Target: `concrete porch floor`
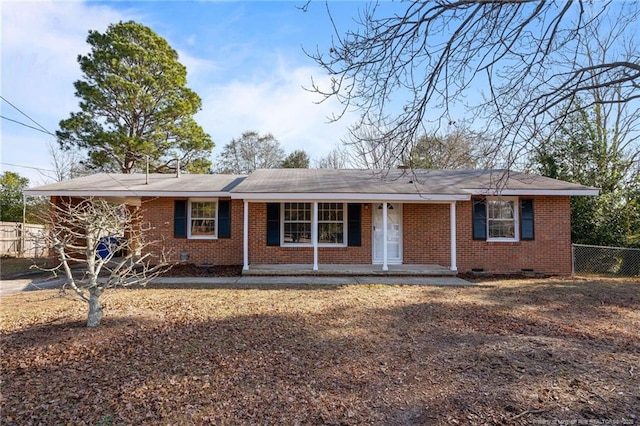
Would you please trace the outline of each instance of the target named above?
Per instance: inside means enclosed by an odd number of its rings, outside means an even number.
[[[418,276],[422,277],[429,276],[433,277],[456,276],[458,272],[452,271],[446,267],[439,265],[432,264],[414,265],[388,265],[388,271],[382,271],[382,265],[362,264],[345,264],[319,265],[317,271],[313,271],[313,265],[309,264],[257,264],[249,266],[249,270],[242,271],[243,276],[359,276]]]

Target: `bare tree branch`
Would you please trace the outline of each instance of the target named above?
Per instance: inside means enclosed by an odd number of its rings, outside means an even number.
[[[45,237],[60,263],[57,267],[48,270],[55,272],[62,269],[67,280],[64,287],[69,286],[77,297],[89,304],[87,325],[91,327],[99,325],[102,315],[102,307],[99,300],[100,295],[107,289],[121,286],[142,285],[169,269],[172,265],[168,261],[163,248],[159,254],[155,248],[160,242],[146,240],[141,228],[143,218],[140,208],[123,204],[115,205],[101,198],[74,199],[59,198],[56,202],[51,203],[47,221],[51,230]],[[73,264],[80,264],[84,272],[80,277],[72,271]]]
[[[624,43],[635,39],[640,5],[630,1],[587,2],[583,1],[497,1],[446,0],[438,2],[376,3],[362,9],[357,29],[341,32],[329,10],[329,16],[335,29],[335,37],[328,51],[307,52],[331,77],[327,88],[312,80],[309,90],[319,93],[322,102],[334,97],[343,107],[331,118],[336,121],[353,108],[360,112],[360,118],[353,128],[375,128],[376,142],[392,152],[391,157],[414,143],[421,136],[459,118],[473,119],[501,150],[505,165],[510,166],[524,154],[536,134],[548,128],[559,128],[560,116],[549,121],[549,114],[557,112],[575,97],[596,89],[620,85],[625,93],[616,102],[626,103],[637,102],[640,83],[640,57],[625,55]],[[615,34],[617,49],[609,49],[606,57],[590,62],[584,46],[598,33]],[[612,101],[593,99],[594,105]]]

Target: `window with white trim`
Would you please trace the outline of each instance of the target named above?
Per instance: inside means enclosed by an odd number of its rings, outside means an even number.
[[[496,198],[487,197],[487,241],[517,241],[519,237],[518,232],[518,201],[517,197],[494,197]]]
[[[217,238],[217,199],[189,199],[188,220],[188,238],[195,239],[212,239]]]
[[[344,214],[345,208],[344,203],[318,203],[318,244],[328,244],[345,245],[345,223],[346,215]]]
[[[311,231],[312,229],[312,203],[283,203],[283,244],[312,244],[312,238]]]
[[[317,223],[317,236],[319,245],[337,245],[344,246],[346,243],[346,208],[344,203],[337,203],[333,202],[324,203],[322,202],[318,203],[318,214],[315,221],[313,215],[313,203],[305,202],[297,203],[282,203],[282,229],[281,237],[282,245],[313,245],[313,236],[312,234],[314,223]]]

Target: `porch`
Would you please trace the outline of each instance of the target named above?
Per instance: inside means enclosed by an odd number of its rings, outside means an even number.
[[[286,202],[278,199],[273,202],[266,202],[262,199],[250,200],[245,198],[243,202],[243,275],[315,275],[360,276],[374,275],[407,276],[453,276],[457,274],[456,225],[456,200],[445,199],[374,201],[369,202],[365,199],[334,200],[330,203],[305,198],[298,202]],[[266,226],[255,227],[250,237],[250,217]],[[430,242],[429,256],[424,256],[424,241]],[[359,264],[339,264],[342,259],[349,259]],[[406,232],[403,224],[405,214],[411,219],[406,225]],[[337,219],[320,222],[328,215]],[[440,263],[436,264],[413,264],[422,261]],[[428,226],[424,225],[427,217],[432,218]],[[250,204],[256,204],[250,215]],[[250,257],[250,241],[255,241],[251,246],[251,262]],[[329,236],[322,229],[330,229]],[[447,268],[440,265],[449,261]],[[321,224],[333,226],[321,228]],[[447,245],[444,235],[450,240]]]
[[[431,277],[456,276],[458,272],[450,270],[448,267],[432,264],[410,264],[388,265],[388,270],[383,270],[383,265],[363,264],[322,264],[317,266],[317,270],[314,270],[314,265],[310,264],[258,264],[242,271],[243,276],[385,276],[389,277],[394,276],[404,277],[408,276]]]

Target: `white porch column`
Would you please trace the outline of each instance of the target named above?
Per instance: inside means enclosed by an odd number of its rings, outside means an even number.
[[[388,209],[387,204],[388,204],[385,200],[383,203],[383,212],[382,210],[383,218],[383,262],[382,271],[388,271],[388,249],[387,245],[388,241]]]
[[[312,234],[313,250],[313,270],[316,271],[318,270],[318,210],[318,203],[316,200],[313,204],[312,229],[311,236]]]
[[[456,202],[452,201],[450,204],[450,248],[451,254],[450,269],[453,271],[457,271],[457,258],[456,235]]]
[[[249,231],[249,204],[247,200],[244,200],[244,205],[243,228],[243,270],[249,270],[249,251],[248,244],[249,246],[248,240],[249,241],[248,235]]]

